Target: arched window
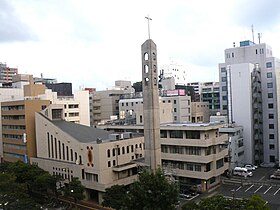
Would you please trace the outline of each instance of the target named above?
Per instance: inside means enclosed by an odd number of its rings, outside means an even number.
[[[107,157],[110,158],[110,149],[108,149],[107,152]]]
[[[144,59],[146,62],[149,58],[149,55],[146,51],[146,53],[144,53]]]
[[[148,73],[149,71],[149,67],[150,66],[146,65],[144,67],[144,73]]]
[[[153,51],[152,56],[153,54],[153,59],[155,62],[156,58],[156,55]]]

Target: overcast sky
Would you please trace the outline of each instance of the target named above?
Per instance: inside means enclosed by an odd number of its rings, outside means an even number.
[[[0,0],[0,62],[6,62],[9,67],[18,67],[20,73],[27,73],[39,77],[41,73],[48,78],[57,78],[58,82],[72,82],[74,90],[80,87],[95,87],[100,90],[113,86],[115,80],[131,80],[132,82],[141,81],[141,45],[148,37],[147,14],[152,18],[150,25],[151,37],[157,45],[158,55],[158,66],[169,64],[172,60],[184,66],[187,73],[187,81],[218,81],[218,63],[224,62],[224,49],[232,47],[233,41],[238,45],[240,40],[252,40],[251,24],[254,24],[255,42],[258,42],[257,33],[262,32],[261,41],[272,46],[274,56],[280,58],[280,0],[192,0],[173,1],[137,0],[104,0],[100,1],[90,0]]]

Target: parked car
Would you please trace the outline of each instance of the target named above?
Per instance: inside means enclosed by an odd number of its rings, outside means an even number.
[[[235,167],[233,171],[233,175],[236,175],[245,177],[250,176],[250,177],[253,176],[253,173],[247,169],[243,167]]]
[[[257,167],[257,166],[250,164],[245,164],[244,167],[245,168],[250,171],[252,171],[256,169]]]
[[[270,177],[272,179],[280,179],[280,169],[279,169],[275,171],[274,172]]]

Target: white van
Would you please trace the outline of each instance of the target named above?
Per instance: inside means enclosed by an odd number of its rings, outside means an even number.
[[[249,176],[251,177],[253,175],[251,171],[248,171],[248,169],[241,167],[235,167],[233,171],[233,175],[236,175],[245,177]]]

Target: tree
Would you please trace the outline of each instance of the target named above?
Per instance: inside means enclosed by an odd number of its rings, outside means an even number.
[[[85,195],[84,196],[85,187],[81,185],[81,183],[77,177],[74,177],[69,183],[65,189],[64,190],[65,196],[66,196],[70,197],[74,199],[75,203],[76,204],[78,200],[80,200],[84,199]]]
[[[262,199],[259,195],[254,195],[249,199],[248,200],[246,204],[246,209],[249,210],[269,210],[269,207],[265,204],[267,204],[266,201]]]
[[[142,81],[138,82],[133,83],[132,87],[135,89],[135,92],[142,92]]]
[[[258,195],[253,195],[251,198],[247,199],[228,199],[226,198],[222,195],[217,195],[215,196],[203,199],[198,203],[194,205],[195,204],[191,204],[187,203],[182,206],[182,210],[227,210],[225,209],[238,210],[242,209],[245,210],[268,210],[270,209],[266,206],[266,202]]]
[[[117,198],[122,197],[122,199],[119,203],[113,196],[104,196],[104,200],[103,204],[114,208],[116,208],[110,205],[115,204],[119,204],[118,209],[125,209],[144,210],[142,209],[156,210],[175,209],[175,206],[178,200],[179,190],[177,184],[173,182],[168,181],[164,175],[162,169],[159,169],[154,172],[146,170],[139,175],[139,180],[130,185],[127,192],[123,187],[116,187],[113,189],[119,191],[115,192],[120,194]],[[112,189],[107,189],[106,192],[112,192]]]
[[[128,190],[126,186],[122,185],[115,185],[110,188],[107,188],[103,197],[103,201],[102,205],[105,206],[111,207],[117,210],[121,210],[126,204],[127,198],[128,198],[127,195]]]

